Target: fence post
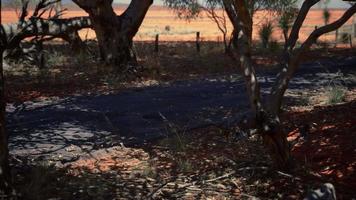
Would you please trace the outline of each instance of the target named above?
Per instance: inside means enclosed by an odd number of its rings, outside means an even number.
[[[356,18],[354,15],[352,18],[352,32],[351,35],[352,33],[352,38],[356,38]]]
[[[154,49],[157,54],[159,51],[159,34],[156,34],[155,41],[155,49]]]
[[[196,35],[196,47],[198,54],[200,51],[200,32],[197,32]]]
[[[352,35],[351,33],[349,36],[349,39],[350,47],[353,48],[353,42],[352,39],[353,41]]]
[[[336,29],[335,34],[335,47],[337,47],[338,39],[338,31],[340,30]]]

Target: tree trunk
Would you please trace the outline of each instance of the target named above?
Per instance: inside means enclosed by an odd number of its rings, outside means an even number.
[[[251,107],[255,114],[256,125],[263,138],[264,143],[267,147],[272,158],[278,167],[284,169],[288,169],[290,164],[290,150],[286,135],[281,127],[279,120],[278,115],[273,114],[266,110],[261,100],[260,89],[254,67],[253,67],[251,47],[252,37],[252,18],[247,8],[246,2],[242,1],[237,1],[235,6],[238,12],[238,17],[239,21],[237,29],[239,32],[235,35],[238,35],[238,42],[239,58],[245,79]]]
[[[120,68],[129,63],[136,63],[136,59],[132,50],[132,41],[140,26],[150,6],[153,2],[153,0],[132,0],[129,6],[121,16],[117,16],[112,7],[112,0],[105,0],[107,1],[99,0],[90,1],[80,0],[74,0],[74,2],[88,13],[98,40],[99,46],[100,56],[107,64],[119,66]]]
[[[265,118],[262,122],[262,127],[260,128],[263,139],[264,145],[268,148],[270,156],[272,157],[272,159],[278,168],[286,170],[289,170],[291,166],[290,146],[287,140],[287,135],[284,131],[281,124],[280,123],[278,116],[272,117],[273,115],[270,114],[269,117]]]
[[[8,141],[8,138],[6,133],[5,120],[5,109],[6,105],[4,93],[4,81],[2,59],[3,52],[4,51],[0,50],[0,196],[3,195],[7,196],[11,194],[12,190],[11,189],[11,177],[9,163]]]
[[[80,37],[78,32],[76,31],[71,32],[73,33],[69,33],[66,35],[62,36],[62,39],[68,42],[70,46],[70,48],[76,53],[80,53],[78,52],[82,51],[85,46],[85,44]]]
[[[111,13],[114,15],[109,15],[110,12],[101,13],[98,15],[94,14],[90,14],[93,25],[94,30],[95,30],[98,41],[101,59],[108,64],[114,64],[118,65],[125,64],[131,61],[134,61],[132,55],[131,57],[130,51],[132,44],[132,38],[126,37],[120,27],[121,20],[116,17],[115,13]],[[107,15],[106,17],[102,17],[102,15]]]

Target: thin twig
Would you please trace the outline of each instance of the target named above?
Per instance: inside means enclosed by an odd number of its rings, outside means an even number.
[[[236,171],[240,171],[253,170],[261,169],[262,170],[268,170],[268,167],[262,167],[264,166],[260,167],[245,167],[237,169]]]
[[[211,179],[203,181],[203,184],[206,183],[212,182],[223,179],[227,178],[235,174],[237,172],[234,171],[232,172],[231,172],[222,176],[221,176]]]
[[[285,173],[280,171],[277,171],[278,174],[283,176],[286,177],[297,180],[299,180],[301,179],[290,174]]]
[[[248,199],[256,200],[260,199],[254,196],[243,193],[241,193],[240,196],[244,196],[250,198]]]
[[[154,195],[158,193],[163,188],[168,184],[174,181],[171,180],[175,180],[173,178],[171,179],[170,180],[165,182],[151,192],[147,197],[147,199],[152,199]]]

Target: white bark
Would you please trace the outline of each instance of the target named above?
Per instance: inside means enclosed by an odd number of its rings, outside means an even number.
[[[26,38],[37,36],[50,36],[62,38],[66,39],[71,38],[71,34],[75,33],[79,30],[85,28],[91,28],[91,20],[87,17],[74,17],[76,18],[62,19],[52,19],[32,18],[21,23],[11,24],[6,24],[1,26],[0,36],[2,40],[5,44],[6,49],[16,48],[20,42]]]

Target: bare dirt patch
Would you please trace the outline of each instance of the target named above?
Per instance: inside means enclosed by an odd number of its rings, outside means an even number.
[[[38,181],[47,183],[35,199],[44,199],[50,197],[55,197],[61,199],[86,199],[94,198],[98,199],[113,198],[147,198],[160,199],[164,198],[203,199],[209,198],[222,199],[249,198],[253,196],[265,199],[300,199],[305,196],[308,191],[326,182],[330,182],[335,185],[338,199],[348,199],[355,198],[356,181],[355,166],[356,168],[355,147],[356,101],[346,103],[333,106],[324,106],[316,107],[310,111],[289,112],[284,114],[285,125],[290,136],[290,140],[294,140],[299,133],[300,125],[307,122],[315,124],[306,138],[298,140],[292,151],[297,163],[296,168],[291,172],[279,172],[273,168],[259,138],[255,136],[237,139],[234,132],[228,132],[216,127],[207,127],[190,133],[178,132],[176,136],[170,137],[145,146],[132,148],[116,147],[92,152],[82,159],[72,163],[63,169],[56,169],[51,167],[39,168],[42,174],[54,181],[33,178],[38,172],[38,167],[27,168],[22,165],[17,165],[18,175],[18,186],[20,191],[24,191],[25,187],[37,187]]]

